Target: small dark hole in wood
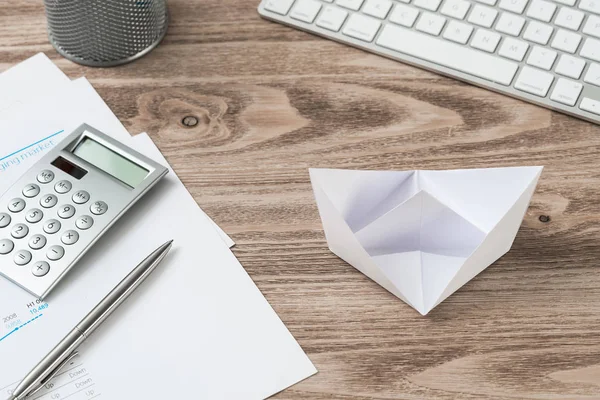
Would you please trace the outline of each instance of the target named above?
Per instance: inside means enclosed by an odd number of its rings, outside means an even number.
[[[551,219],[550,216],[546,215],[540,215],[539,217],[539,221],[543,222],[541,223],[546,223],[550,222]]]
[[[182,119],[182,125],[186,127],[194,127],[198,125],[199,121],[197,117],[193,116],[187,116]]]

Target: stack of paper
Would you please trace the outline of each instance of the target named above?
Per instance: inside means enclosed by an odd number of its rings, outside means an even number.
[[[315,368],[229,249],[233,242],[200,209],[172,170],[152,191],[138,202],[92,249],[44,301],[37,300],[7,280],[0,279],[0,398],[7,397],[18,382],[59,340],[145,256],[166,240],[175,239],[174,248],[156,272],[92,337],[81,349],[81,355],[35,397],[42,400],[68,397],[73,400],[100,398],[115,400],[181,398],[216,399],[261,399],[266,398],[316,373]],[[3,145],[0,151],[0,194],[4,191],[43,154],[83,122],[88,123],[168,167],[166,162],[147,134],[131,137],[85,78],[70,81],[43,54],[37,56],[0,75],[0,133]]]

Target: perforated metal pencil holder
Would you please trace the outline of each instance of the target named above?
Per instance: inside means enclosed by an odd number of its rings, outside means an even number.
[[[49,39],[58,52],[68,59],[87,66],[106,67],[128,63],[145,55],[158,45],[167,32],[168,22],[168,13],[166,0],[44,0],[48,24]]]

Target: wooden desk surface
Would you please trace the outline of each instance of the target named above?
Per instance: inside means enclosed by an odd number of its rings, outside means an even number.
[[[112,69],[90,69],[63,60],[47,41],[42,1],[15,0],[0,3],[0,71],[42,50],[72,78],[86,75],[132,134],[147,130],[198,202],[237,242],[235,254],[321,372],[275,397],[279,399],[600,399],[600,159],[600,128],[594,125],[262,20],[255,11],[259,0],[169,0],[172,19],[169,34],[159,48],[134,64]],[[308,167],[379,169],[443,169],[544,164],[546,168],[512,250],[424,317],[328,251],[307,174]],[[200,124],[191,128],[181,124],[185,116],[197,116]],[[551,217],[547,224],[540,221],[541,215]]]

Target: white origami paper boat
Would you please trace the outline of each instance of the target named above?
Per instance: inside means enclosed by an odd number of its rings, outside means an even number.
[[[437,171],[365,171],[322,169],[310,169],[310,177],[329,247],[331,251],[424,315],[507,252],[511,247],[535,189],[543,167],[503,168]]]

